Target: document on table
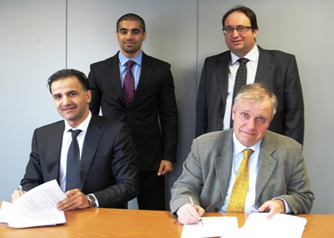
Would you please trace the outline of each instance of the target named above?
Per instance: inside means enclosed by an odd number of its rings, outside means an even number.
[[[191,238],[212,237],[218,237],[222,236],[235,234],[238,230],[238,226],[237,219],[236,217],[201,217],[204,225],[203,226],[201,222],[197,224],[185,225],[184,225],[182,233],[181,238]]]
[[[307,221],[305,218],[298,217],[293,215],[277,214],[269,220],[266,219],[267,213],[251,213],[248,217],[245,224],[242,228],[238,229],[237,217],[203,217],[202,219],[204,224],[184,225],[181,238],[195,238],[210,237],[233,238],[282,238],[301,238]]]
[[[267,237],[276,238],[301,238],[306,224],[308,219],[299,217],[292,215],[281,214],[277,214],[269,220],[266,219],[267,213],[254,213],[249,215],[245,224],[242,228],[240,228],[236,237],[267,238]]]
[[[8,226],[14,228],[22,228],[40,226],[46,226],[66,223],[64,212],[57,209],[57,203],[68,197],[65,194],[60,188],[56,180],[52,180],[30,190],[20,197],[12,204],[7,202],[3,202],[0,212],[0,222],[4,223],[8,223]]]

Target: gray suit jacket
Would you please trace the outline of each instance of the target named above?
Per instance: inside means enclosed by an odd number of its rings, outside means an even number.
[[[266,85],[276,96],[278,100],[278,107],[275,116],[270,125],[269,130],[288,136],[303,144],[304,130],[304,108],[302,90],[295,56],[280,51],[272,50],[265,50],[259,47],[259,60],[256,74],[255,81]],[[223,123],[228,86],[229,64],[231,57],[230,51],[225,52],[206,59],[203,67],[201,79],[198,90],[196,110],[196,136],[209,132],[221,130]]]
[[[231,175],[233,155],[233,130],[208,133],[195,139],[193,143],[191,151],[183,166],[183,171],[181,175],[175,183],[172,189],[172,198],[170,204],[171,210],[173,214],[184,204],[189,202],[189,194],[193,197],[195,203],[204,208],[206,212],[217,212],[222,208],[227,192]],[[305,213],[309,213],[313,204],[314,196],[310,189],[310,183],[306,171],[303,156],[302,146],[295,141],[287,137],[268,131],[262,141],[260,154],[256,188],[256,203],[259,208],[265,202],[275,197],[283,198],[288,204],[294,214]]]
[[[87,130],[83,147],[80,165],[80,183],[78,189],[85,194],[93,193],[96,197],[99,203],[100,207],[124,207],[125,203],[138,195],[139,191],[139,174],[137,165],[135,148],[130,137],[128,127],[120,122],[97,116],[93,114]],[[60,158],[63,134],[65,127],[64,120],[39,128],[35,130],[32,142],[32,149],[29,162],[26,168],[26,172],[21,182],[22,187],[27,191],[45,182],[55,179],[59,180],[60,162]]]

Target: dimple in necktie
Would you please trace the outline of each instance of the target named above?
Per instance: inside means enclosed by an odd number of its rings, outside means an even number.
[[[235,81],[233,93],[232,106],[233,106],[235,98],[242,86],[246,85],[247,79],[247,69],[246,65],[249,60],[245,58],[240,58],[237,60],[240,64],[240,65],[237,71]],[[233,121],[231,117],[230,124],[230,128],[234,127],[233,126]]]
[[[135,84],[134,77],[132,73],[132,67],[135,63],[134,61],[130,60],[128,61],[127,62],[127,69],[123,84],[123,94],[125,102],[126,107],[130,107],[129,106],[135,93]]]
[[[80,161],[80,152],[77,140],[77,136],[81,133],[81,130],[71,130],[73,129],[69,130],[72,134],[72,141],[68,150],[67,161],[66,182],[66,189],[65,191],[71,190],[79,187],[79,181]]]
[[[236,176],[235,180],[230,197],[227,208],[226,212],[233,213],[244,213],[244,210],[247,193],[248,189],[249,179],[249,158],[253,152],[253,150],[249,149],[243,150],[244,154],[244,158],[241,163],[239,167],[237,176]]]

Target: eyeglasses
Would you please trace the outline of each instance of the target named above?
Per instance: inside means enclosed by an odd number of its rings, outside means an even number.
[[[222,29],[225,35],[226,34],[232,34],[234,31],[235,30],[239,33],[244,33],[248,31],[249,29],[253,29],[252,28],[251,26],[245,26],[239,25],[236,27],[227,26],[227,27]]]

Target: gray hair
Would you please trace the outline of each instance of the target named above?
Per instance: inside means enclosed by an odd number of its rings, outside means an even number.
[[[240,100],[243,99],[247,99],[252,101],[253,102],[262,102],[267,95],[270,99],[272,110],[271,116],[273,117],[275,114],[277,109],[278,103],[277,98],[274,93],[273,93],[262,84],[260,83],[256,83],[252,84],[249,84],[242,87],[236,96],[234,102],[234,107],[236,107]]]

